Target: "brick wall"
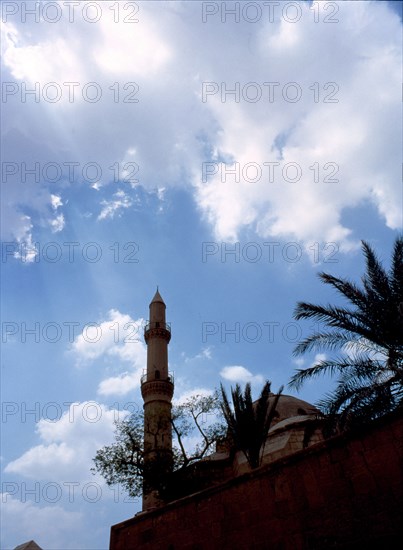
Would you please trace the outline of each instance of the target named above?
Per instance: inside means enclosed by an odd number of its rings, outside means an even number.
[[[111,532],[111,550],[203,550],[226,549],[255,550],[272,549],[285,550],[360,549],[365,547],[400,548],[403,534],[403,419],[401,415],[387,418],[358,433],[336,437],[217,486],[170,503],[162,509],[149,512],[113,526]]]

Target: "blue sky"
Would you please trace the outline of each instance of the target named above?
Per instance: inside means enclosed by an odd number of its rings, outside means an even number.
[[[157,285],[167,305],[167,320],[173,324],[169,353],[170,369],[175,375],[175,399],[194,391],[213,391],[218,385],[251,382],[256,393],[265,379],[271,380],[274,390],[287,383],[295,368],[312,365],[315,354],[297,360],[291,353],[295,344],[313,325],[292,320],[296,301],[332,302],[339,299],[316,278],[321,270],[358,280],[364,269],[359,240],[369,240],[388,267],[393,241],[402,228],[400,93],[400,21],[396,2],[284,3],[269,13],[253,1],[248,12],[240,7],[238,22],[216,2],[128,2],[94,2],[69,13],[65,3],[37,2],[37,15],[23,14],[21,2],[3,2],[2,73],[2,354],[1,377],[2,419],[2,548],[11,548],[32,538],[45,549],[107,549],[110,526],[131,516],[140,509],[140,502],[126,502],[125,494],[110,489],[88,471],[97,449],[113,441],[113,420],[142,406],[138,382],[147,356],[141,328]],[[298,395],[315,403],[332,384],[327,380],[307,384]]]

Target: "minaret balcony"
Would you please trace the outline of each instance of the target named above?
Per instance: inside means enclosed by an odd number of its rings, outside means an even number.
[[[169,342],[171,338],[171,328],[170,324],[162,321],[152,322],[148,321],[144,328],[144,337],[147,344],[150,337],[157,337],[162,338]]]
[[[167,378],[154,379],[150,379],[146,374],[141,377],[141,392],[145,405],[152,401],[165,401],[170,403],[172,399],[174,390],[174,384],[173,375],[170,373]]]
[[[150,382],[156,380],[165,382],[169,382],[174,385],[174,374],[171,372],[168,373],[168,377],[164,379],[165,378],[157,378],[159,377],[151,378],[146,372],[141,376],[140,381],[141,385],[142,385],[148,381]]]

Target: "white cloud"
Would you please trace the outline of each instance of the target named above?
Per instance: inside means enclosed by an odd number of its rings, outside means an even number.
[[[253,375],[249,370],[242,366],[225,366],[220,372],[220,374],[223,378],[232,382],[243,383],[248,383],[246,382],[255,383],[263,383],[265,378],[261,375]]]
[[[44,506],[39,506],[29,500],[25,502],[8,493],[2,493],[0,502],[2,522],[2,548],[10,548],[25,541],[33,539],[43,548],[62,548],[75,550],[80,542],[75,535],[85,528],[84,515],[79,512],[66,511],[62,506],[55,504]],[[2,485],[7,487],[7,482]]]
[[[136,17],[133,13],[130,17],[138,19],[140,24],[128,24],[121,18],[119,22],[114,22],[112,18],[103,17],[100,23],[100,31],[99,44],[95,52],[95,60],[102,71],[116,75],[133,78],[146,77],[151,78],[156,76],[172,58],[171,48],[168,44],[161,27],[157,23],[155,19],[142,8],[140,17]]]
[[[164,187],[159,187],[157,190],[157,194],[158,198],[160,201],[164,201],[165,194],[166,192],[166,188]]]
[[[272,105],[268,102],[250,103],[241,98],[238,104],[229,95],[224,105],[219,94],[208,99],[221,132],[217,134],[214,144],[217,155],[213,160],[219,164],[220,171],[208,181],[199,183],[197,197],[199,205],[214,228],[218,239],[236,240],[242,228],[248,225],[262,237],[290,238],[310,242],[318,240],[342,242],[344,249],[355,248],[348,229],[341,221],[341,213],[346,206],[355,206],[367,198],[376,204],[380,212],[388,211],[387,225],[397,228],[401,222],[401,198],[395,170],[384,166],[383,156],[397,155],[400,140],[398,126],[393,122],[397,104],[389,90],[397,88],[400,60],[397,42],[399,19],[379,4],[356,7],[354,39],[346,42],[343,26],[349,26],[350,18],[343,17],[338,25],[316,25],[308,22],[309,4],[302,4],[306,22],[302,24],[267,25],[263,30],[250,70],[244,72],[242,80],[233,78],[229,64],[227,72],[218,64],[219,75],[212,66],[212,81],[228,83],[228,88],[234,87],[236,80],[241,83],[270,81],[279,82],[277,100]],[[324,94],[333,90],[331,85],[327,91],[321,89],[321,100],[316,104],[309,86],[320,79],[322,87],[326,82],[336,82],[338,104],[323,103]],[[283,85],[293,81],[297,82],[303,93],[301,100],[295,104],[285,102],[281,93]],[[241,174],[238,182],[230,175],[224,183],[221,178],[223,165],[219,163],[222,157],[238,162]],[[301,167],[301,179],[294,183],[283,180],[281,167],[293,161]],[[251,182],[255,172],[251,169],[249,178],[242,177],[242,168],[254,162],[262,169],[262,178],[255,183]],[[395,207],[390,200],[386,209],[381,200],[373,199],[374,188],[380,188],[394,195]],[[332,172],[332,165],[325,171],[325,164],[332,162],[339,166],[338,183],[324,183],[324,177]],[[280,162],[274,181],[270,184],[268,170],[263,162]],[[315,182],[312,167],[316,161],[321,168],[319,182]],[[381,33],[375,13],[384,19],[385,27]],[[351,51],[349,63],[345,63],[346,48]],[[317,43],[321,44],[321,56],[316,55]],[[375,114],[381,96],[381,114]],[[390,134],[386,144],[382,127]],[[384,62],[387,68],[383,78],[380,73]],[[384,177],[377,185],[379,169]],[[307,58],[314,60],[309,66],[303,61]],[[340,48],[334,48],[335,41],[340,43]],[[282,146],[275,146],[281,137]],[[269,77],[264,68],[270,67]]]
[[[98,387],[98,394],[105,396],[114,395],[121,396],[127,394],[139,386],[140,382],[140,375],[141,377],[140,368],[133,373],[128,373],[126,372],[114,377],[110,377],[101,381]]]
[[[51,228],[52,233],[56,233],[62,231],[65,225],[65,219],[62,213],[57,214],[57,209],[64,205],[60,196],[54,194],[50,194],[50,202],[52,210],[55,212],[55,217],[50,219],[49,220],[49,224]]]
[[[10,473],[17,473],[25,476],[32,477],[30,473],[34,467],[35,471],[35,477],[38,476],[43,479],[48,477],[52,467],[58,463],[58,468],[65,469],[66,466],[70,467],[73,463],[75,458],[75,452],[64,443],[57,444],[53,443],[47,446],[41,445],[35,446],[26,452],[19,458],[9,463],[5,468],[5,472]]]
[[[63,205],[61,197],[52,193],[40,183],[40,172],[30,176],[25,173],[26,183],[21,182],[25,169],[21,167],[25,164],[27,171],[41,164],[36,160],[38,153],[38,145],[32,144],[32,148],[25,140],[25,144],[28,148],[21,163],[15,162],[10,163],[17,172],[12,176],[3,175],[1,211],[2,220],[1,229],[1,236],[4,241],[15,242],[19,249],[15,255],[16,258],[28,263],[33,262],[37,254],[34,247],[35,237],[35,228],[48,226],[52,234],[61,231],[65,225],[65,217],[58,209]],[[8,158],[19,154],[14,152],[18,141],[15,133],[11,133],[3,144],[5,164]],[[24,137],[19,137],[24,143]]]
[[[141,318],[134,320],[128,315],[113,309],[108,312],[108,318],[104,321],[99,321],[96,325],[89,325],[84,328],[81,334],[77,336],[72,345],[72,351],[76,357],[76,366],[83,366],[103,357],[106,358],[117,357],[122,361],[130,364],[133,370],[129,372],[125,371],[113,376],[108,377],[100,382],[97,393],[104,396],[115,395],[123,396],[127,394],[140,385],[140,378],[146,366],[146,344],[140,339],[145,320]]]
[[[345,250],[356,247],[350,231],[341,220],[343,208],[357,206],[365,200],[373,201],[389,227],[398,228],[401,224],[401,197],[396,171],[390,164],[387,168],[382,158],[397,155],[400,139],[395,121],[397,103],[390,91],[398,88],[400,57],[397,41],[399,22],[394,15],[378,3],[353,5],[354,37],[345,42],[345,29],[351,25],[350,17],[341,17],[338,25],[318,25],[308,22],[309,4],[300,4],[307,20],[302,24],[289,24],[284,21],[278,27],[266,25],[256,55],[256,63],[240,83],[270,81],[279,83],[274,92],[278,101],[251,103],[244,100],[241,92],[238,104],[231,95],[222,104],[220,94],[207,98],[221,129],[215,142],[217,153],[217,173],[204,182],[199,183],[197,197],[199,205],[212,225],[218,239],[237,240],[242,227],[250,226],[261,237],[291,238],[309,243],[319,240],[341,243]],[[295,103],[286,102],[281,94],[288,82],[296,82],[302,93],[301,100]],[[223,182],[223,157],[239,164],[239,181],[229,174]],[[283,170],[287,163],[296,163],[301,173],[294,182],[289,181],[297,172],[293,169],[283,178]],[[337,103],[323,103],[324,96],[336,89]],[[231,82],[228,88],[235,86],[229,69],[227,75],[221,71],[221,81]],[[270,183],[270,174],[265,162],[279,162],[278,166],[273,165],[274,179]],[[318,102],[314,101],[312,84],[320,81]],[[327,184],[324,180],[334,170],[337,182]],[[241,173],[247,163],[256,163],[258,168]],[[263,78],[262,63],[270,69],[270,78]],[[319,181],[315,182],[314,169],[319,169]],[[321,44],[321,56],[316,55],[317,43]],[[382,17],[384,27],[381,32],[378,17]],[[260,172],[262,177],[255,182],[251,181]],[[260,89],[268,95],[267,89],[260,83]],[[325,90],[325,82],[335,82]],[[307,58],[315,61],[305,64]]]
[[[144,364],[146,357],[146,349],[145,345],[141,340],[141,332],[144,325],[144,319],[140,318],[136,320],[132,319],[129,314],[124,314],[114,308],[108,311],[108,318],[104,321],[100,320],[98,323],[88,324],[76,338],[72,345],[72,350],[76,354],[78,363],[93,361],[103,355],[118,355],[122,360],[134,362],[137,365]]]
[[[50,220],[49,222],[53,233],[56,233],[62,231],[65,225],[65,221],[64,216],[63,214],[58,214],[55,218]]]
[[[371,202],[389,228],[401,228],[401,194],[398,170],[400,154],[399,102],[401,54],[399,17],[383,2],[356,2],[338,11],[338,24],[324,24],[325,6],[318,3],[320,23],[314,23],[314,15],[308,3],[301,3],[302,19],[295,23],[264,18],[258,23],[223,24],[215,22],[202,23],[199,3],[165,4],[155,18],[155,3],[142,3],[138,24],[113,23],[113,10],[105,9],[106,14],[98,24],[89,25],[80,19],[73,25],[23,25],[14,20],[4,26],[4,77],[42,86],[49,82],[79,82],[73,103],[69,101],[66,88],[60,103],[20,101],[20,91],[9,99],[4,131],[10,139],[10,150],[16,151],[16,161],[76,160],[82,166],[95,159],[101,164],[104,184],[114,179],[110,167],[118,163],[123,172],[125,160],[134,156],[140,168],[140,183],[148,191],[160,187],[162,181],[166,189],[183,185],[191,190],[199,207],[218,239],[237,240],[244,227],[263,238],[293,239],[308,245],[318,241],[339,242],[345,251],[355,247],[356,239],[343,217],[345,209]],[[48,190],[38,193],[37,185],[23,189],[18,173],[6,189],[8,205],[15,215],[10,217],[9,234],[29,236],[34,231],[21,216],[29,216],[31,225],[38,223],[28,211],[28,207],[41,215],[51,200]],[[223,158],[240,163],[241,175],[239,182],[222,182],[219,172],[203,183],[200,171],[203,161],[221,162]],[[240,82],[241,96],[237,104],[230,95],[223,103],[219,93],[201,102],[202,82],[225,83],[229,89]],[[132,199],[122,191],[101,203],[100,220],[128,211]],[[243,84],[256,81],[263,91],[262,99],[254,104],[241,95]],[[103,92],[99,102],[91,103],[83,99],[83,84],[96,81]],[[298,182],[283,181],[282,168],[288,163],[298,163],[302,172]],[[254,182],[242,176],[242,167],[254,161],[262,170],[262,180]],[[301,100],[295,103],[284,100],[284,86],[295,81],[302,90]],[[270,183],[264,162],[280,162],[275,180]],[[275,102],[269,103],[264,82],[280,82],[274,91]],[[338,165],[337,183],[323,182]],[[324,103],[333,89],[338,103]],[[315,162],[319,169],[319,182],[315,180]]]
[[[105,511],[105,506],[114,501],[121,492],[116,486],[112,489],[107,487],[100,475],[93,475],[90,471],[94,464],[92,460],[98,449],[114,441],[115,420],[126,418],[130,411],[116,407],[110,408],[94,401],[85,401],[80,403],[71,403],[68,409],[55,421],[50,421],[43,418],[36,423],[36,433],[39,439],[39,444],[35,445],[5,466],[3,479],[1,500],[2,506],[1,515],[3,522],[1,548],[12,548],[26,540],[34,539],[44,548],[70,548],[74,550],[78,548],[94,548],[94,536],[97,548],[102,547],[101,540],[108,536],[106,525],[104,534],[100,525],[88,535],[88,523],[95,525]],[[23,476],[23,481],[19,481],[18,476]]]
[[[110,219],[114,218],[115,214],[121,215],[121,211],[128,208],[132,206],[133,202],[132,198],[122,190],[118,190],[113,196],[114,198],[111,200],[104,200],[100,203],[103,207],[97,219],[100,220],[111,218]]]
[[[322,353],[317,353],[319,354],[316,354],[310,366],[311,367],[318,363],[319,362],[325,361],[327,358],[326,354]]]
[[[99,448],[113,441],[114,421],[127,415],[127,411],[109,410],[105,405],[92,401],[87,401],[80,403],[72,403],[59,419],[55,421],[40,419],[36,426],[36,431],[42,443],[31,448],[16,459],[7,464],[4,471],[37,480],[50,480],[60,482],[68,480],[80,481],[88,479],[94,479],[89,470],[93,466],[92,459]]]
[[[51,195],[51,204],[53,208],[53,209],[57,210],[59,207],[63,205],[63,203],[60,196],[52,194]]]
[[[14,78],[34,82],[57,82],[82,80],[86,69],[82,66],[78,50],[74,50],[68,40],[55,35],[51,32],[42,39],[35,31],[34,26],[32,34],[25,34],[23,29],[18,29],[10,23],[5,23],[3,27],[3,36],[5,40],[3,52],[5,66],[9,67]],[[50,59],[52,62],[43,62]],[[54,31],[61,30],[55,28]]]
[[[211,347],[205,347],[207,348],[203,348],[201,352],[192,357],[187,357],[185,353],[181,354],[184,358],[186,364],[195,360],[209,360],[212,358],[212,354]]]
[[[13,256],[18,259],[19,259],[28,264],[34,262],[36,257],[38,256],[38,251],[33,240],[31,231],[32,227],[31,221],[29,216],[19,216],[14,226],[17,248],[14,252]]]

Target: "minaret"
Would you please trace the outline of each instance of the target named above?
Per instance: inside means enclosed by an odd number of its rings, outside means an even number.
[[[150,304],[150,317],[144,331],[144,336],[147,347],[147,371],[141,380],[141,391],[144,402],[144,461],[145,469],[143,489],[143,511],[157,507],[163,503],[159,494],[159,490],[164,481],[164,476],[172,470],[172,447],[171,402],[174,389],[173,378],[168,371],[168,346],[171,336],[171,330],[165,319],[165,304],[158,291],[158,286],[155,295]]]

